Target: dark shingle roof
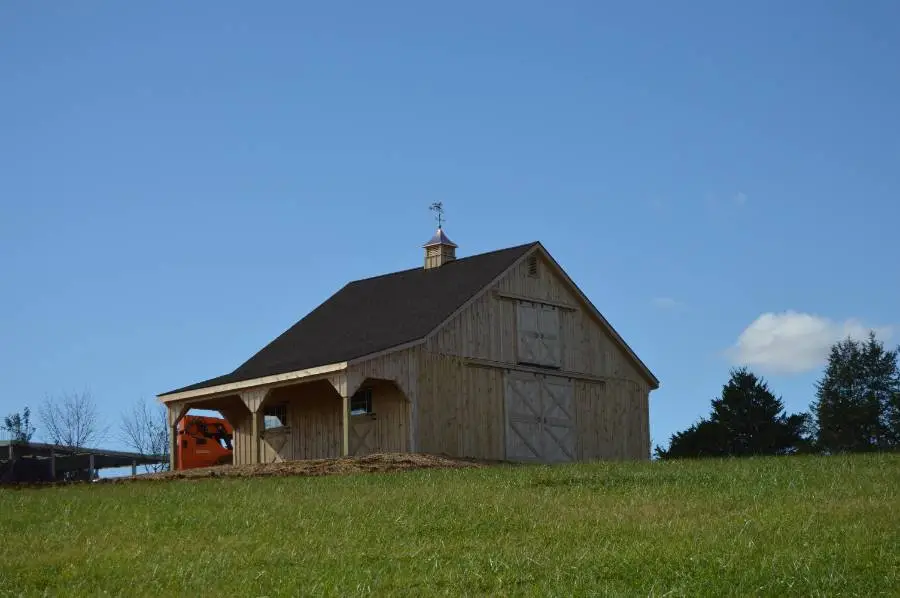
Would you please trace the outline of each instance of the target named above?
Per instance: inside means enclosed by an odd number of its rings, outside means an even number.
[[[536,242],[455,260],[438,268],[428,269],[420,267],[349,283],[241,365],[231,373],[164,393],[165,395],[294,371],[353,359],[419,339],[425,336],[534,246]]]

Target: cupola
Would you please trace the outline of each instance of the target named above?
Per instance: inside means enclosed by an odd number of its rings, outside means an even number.
[[[436,268],[456,259],[455,251],[458,246],[450,240],[439,226],[433,237],[424,245],[425,251],[425,261],[424,265],[425,269]]]

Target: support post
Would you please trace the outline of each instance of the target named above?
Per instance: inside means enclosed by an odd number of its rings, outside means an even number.
[[[55,451],[51,451],[50,462],[50,468],[51,480],[56,481],[56,458]]]
[[[95,456],[92,452],[89,456],[89,465],[88,474],[89,481],[93,481],[95,473]]]
[[[350,421],[350,397],[346,396],[342,396],[342,456],[346,457],[350,455],[349,433]]]
[[[178,461],[177,456],[178,448],[178,440],[177,423],[175,424],[170,424],[169,429],[169,471],[176,471]]]
[[[328,377],[329,382],[331,383],[336,392],[340,395],[342,404],[342,433],[341,456],[345,457],[350,456],[350,442],[349,438],[350,418],[350,399],[359,387],[362,381],[355,373],[346,370],[336,373]]]
[[[182,419],[189,409],[189,406],[185,403],[176,403],[167,404],[168,413],[169,435],[169,459],[170,471],[174,471],[177,469],[178,435],[177,430],[178,422]]]
[[[257,464],[261,462],[260,439],[261,432],[260,425],[260,419],[258,411],[254,411],[251,415],[251,433],[253,441],[252,447],[251,462]]]
[[[263,414],[263,406],[271,390],[270,388],[258,388],[249,390],[240,393],[240,397],[250,412],[251,414],[251,463],[261,463],[261,445],[262,441],[261,434],[262,431],[260,426]]]
[[[132,474],[131,472],[132,477],[136,477],[137,473],[137,464],[136,460],[133,460],[132,463]]]

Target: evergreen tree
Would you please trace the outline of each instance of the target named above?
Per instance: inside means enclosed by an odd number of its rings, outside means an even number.
[[[745,367],[733,370],[729,381],[723,388],[721,397],[712,401],[713,412],[711,420],[722,425],[727,442],[726,453],[735,456],[790,453],[803,444],[803,431],[807,417],[803,414],[785,415],[783,401],[772,393],[766,381],[759,378]]]
[[[663,459],[690,457],[717,457],[726,455],[727,440],[723,426],[707,419],[702,419],[685,430],[672,434],[668,450],[658,446],[654,450],[656,458]]]
[[[687,429],[672,436],[669,449],[665,451],[657,446],[656,455],[660,458],[715,456],[737,456],[785,454],[804,449],[808,443],[805,434],[808,417],[804,414],[785,415],[783,401],[773,394],[766,383],[746,368],[732,369],[728,383],[724,385],[720,397],[712,400],[712,412],[709,418],[701,420]]]
[[[832,346],[825,372],[816,386],[816,398],[811,407],[818,430],[817,444],[819,449],[831,453],[882,450],[900,447],[900,369],[898,365],[898,350],[886,351],[882,343],[876,339],[874,332],[870,332],[866,341],[857,341],[848,337]]]

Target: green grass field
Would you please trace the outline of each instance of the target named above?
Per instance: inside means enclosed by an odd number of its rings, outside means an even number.
[[[812,457],[721,461],[512,467],[305,478],[270,478],[101,484],[37,489],[0,490],[0,595],[141,595],[164,596],[396,595],[671,596],[863,596],[900,595],[900,455],[821,458]]]

